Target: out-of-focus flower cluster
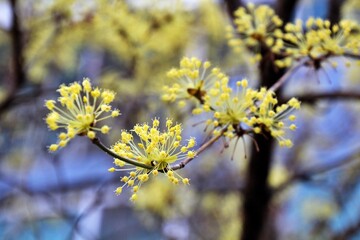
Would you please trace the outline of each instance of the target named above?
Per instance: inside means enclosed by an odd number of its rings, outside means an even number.
[[[56,130],[60,128],[66,130],[58,135],[58,143],[50,145],[49,150],[51,151],[55,151],[60,147],[66,146],[70,139],[74,138],[77,135],[86,135],[91,139],[95,138],[95,131],[99,131],[104,134],[108,133],[110,129],[108,125],[99,126],[99,122],[112,117],[116,117],[120,115],[119,110],[112,110],[110,104],[114,99],[115,93],[109,90],[104,90],[97,88],[93,88],[89,79],[85,78],[81,84],[76,82],[69,85],[61,85],[58,90],[60,96],[57,101],[58,105],[55,100],[47,100],[45,105],[50,111],[45,120],[50,130]]]
[[[249,3],[246,8],[242,7],[235,11],[235,21],[234,19],[235,32],[231,26],[227,26],[227,37],[229,40],[229,45],[233,47],[235,51],[240,52],[246,47],[254,50],[258,53],[262,44],[270,47],[274,46],[275,38],[281,32],[280,28],[283,23],[281,19],[276,15],[273,9],[266,5],[262,5],[256,6],[252,3]],[[261,55],[257,53],[254,59],[257,61],[261,59]]]
[[[174,162],[183,160],[187,158],[193,158],[196,156],[196,152],[191,150],[196,144],[194,138],[190,138],[187,142],[187,144],[182,145],[182,129],[180,124],[174,124],[171,119],[167,119],[166,124],[166,130],[162,132],[159,129],[160,122],[158,119],[154,119],[151,126],[146,123],[139,125],[138,123],[130,132],[126,131],[122,131],[120,141],[111,147],[111,150],[120,156],[136,160],[138,162],[149,166],[149,170],[141,167],[131,168],[128,176],[124,176],[121,180],[124,184],[115,190],[115,194],[120,194],[124,186],[132,187],[133,193],[130,200],[135,201],[137,198],[137,192],[142,184],[147,181],[148,181],[150,176],[157,176],[159,172],[166,173],[167,177],[172,183],[177,184],[181,181],[184,184],[189,184],[189,179],[183,178],[174,171],[173,171],[169,165]],[[115,158],[114,163],[117,168],[109,168],[110,172],[125,170],[121,168],[129,166],[119,159]],[[135,133],[136,138],[134,139],[133,133]]]
[[[182,107],[186,105],[185,100],[194,98],[198,100],[200,103],[204,103],[204,97],[205,93],[211,89],[215,81],[221,80],[225,75],[217,68],[212,68],[210,72],[209,70],[211,63],[207,61],[203,63],[198,59],[194,58],[183,58],[180,62],[180,68],[173,68],[167,73],[167,77],[173,80],[174,84],[170,86],[165,85],[163,88],[164,93],[162,96],[162,100],[172,102],[178,99],[178,104]]]
[[[297,20],[295,24],[289,23],[285,25],[285,31],[278,40],[278,46],[282,47],[273,48],[274,52],[285,55],[284,59],[275,61],[278,67],[286,67],[290,66],[293,60],[298,60],[305,57],[315,60],[320,60],[327,57],[334,56],[340,56],[346,53],[351,53],[358,54],[360,51],[360,27],[356,22],[348,20],[343,20],[331,26],[330,21],[317,18],[309,18],[305,24],[300,20]]]
[[[181,48],[187,41],[188,36],[185,31],[192,19],[181,6],[181,4],[177,6],[171,11],[158,7],[154,6],[144,9],[134,7],[123,1],[116,1],[111,4],[106,0],[97,0],[97,10],[93,20],[94,26],[94,30],[99,33],[95,38],[96,42],[107,47],[121,58],[129,60],[135,56],[143,56],[150,53],[156,53],[162,56],[170,53],[177,48]]]
[[[333,56],[340,56],[349,53],[358,54],[360,51],[360,25],[354,21],[348,20],[342,20],[337,24],[331,25],[330,21],[311,17],[305,22],[298,20],[294,23],[287,23],[282,31],[283,23],[270,7],[263,5],[256,6],[250,2],[246,8],[242,7],[235,12],[236,19],[234,20],[235,32],[231,26],[227,27],[229,43],[235,50],[240,51],[245,47],[256,52],[254,59],[257,61],[261,59],[259,52],[259,47],[255,48],[253,46],[259,46],[267,48],[280,56],[280,60],[276,60],[276,65],[281,68],[290,66],[294,60],[298,60],[308,56],[310,60],[317,61]]]
[[[274,92],[268,90],[264,88],[258,89],[259,90],[248,87],[248,81],[245,79],[236,82],[236,87],[234,90],[229,84],[229,77],[223,73],[217,68],[213,68],[210,75],[204,74],[198,74],[199,67],[205,65],[210,69],[210,62],[203,63],[199,60],[195,58],[184,58],[180,64],[180,69],[172,69],[169,73],[170,77],[176,74],[176,81],[172,87],[164,87],[164,92],[163,99],[169,101],[174,101],[178,99],[190,98],[197,99],[200,104],[193,109],[193,114],[199,114],[205,112],[211,112],[212,116],[207,120],[207,124],[213,127],[213,134],[219,134],[225,129],[224,135],[231,139],[249,133],[261,134],[265,132],[269,133],[278,140],[280,146],[292,147],[292,141],[286,137],[286,130],[296,130],[296,125],[290,122],[295,121],[295,116],[291,114],[292,110],[300,108],[300,102],[294,98],[283,104],[279,104]],[[184,68],[184,63],[189,63],[189,67]]]

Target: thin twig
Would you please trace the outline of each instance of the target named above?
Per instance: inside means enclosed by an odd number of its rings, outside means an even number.
[[[340,168],[355,162],[358,160],[351,157],[360,153],[356,153],[345,159],[341,159],[341,160],[329,163],[322,164],[317,166],[309,167],[309,168],[305,170],[301,170],[293,174],[293,176],[288,179],[288,180],[272,190],[272,193],[275,194],[285,189],[289,186],[298,181],[308,181],[313,177],[316,175],[323,174],[335,169]]]
[[[4,100],[0,104],[0,112],[9,107],[11,104],[15,95],[19,89],[25,82],[25,72],[23,67],[24,61],[22,39],[21,22],[20,15],[18,9],[18,0],[8,0],[11,7],[12,23],[11,27],[9,30],[11,41],[12,66],[11,73],[12,76],[10,86],[7,90],[8,90],[8,94]]]
[[[304,66],[309,59],[308,58],[304,58],[301,60],[295,65],[286,72],[275,84],[270,87],[269,91],[273,91],[274,92],[284,84],[300,67]]]
[[[106,147],[106,146],[102,144],[99,138],[95,138],[91,140],[93,144],[94,144],[100,148],[102,150],[108,154],[113,157],[121,160],[127,163],[135,166],[140,167],[151,170],[153,167],[139,162],[135,160],[129,159],[118,155],[114,152]]]
[[[202,152],[209,147],[215,142],[222,137],[223,133],[227,130],[225,129],[223,129],[219,135],[215,136],[208,141],[203,144],[196,152],[196,154],[194,157],[190,158],[188,158],[184,160],[178,164],[171,166],[170,169],[175,170],[177,170],[183,168],[189,163],[197,156]]]
[[[235,17],[234,13],[239,7],[243,6],[243,5],[241,0],[224,0],[224,4],[225,3],[228,14],[232,19],[235,19]]]
[[[304,57],[306,58],[301,59],[298,63],[291,68],[268,90],[274,91],[274,92],[286,82],[295,72],[297,70],[301,67],[305,65],[310,60],[308,57]],[[357,59],[360,60],[360,55],[349,52],[345,52],[343,55],[344,57],[348,57],[353,59]],[[325,58],[331,57],[331,55],[330,55]]]
[[[360,226],[360,219],[356,220],[358,221],[353,222],[346,228],[340,232],[338,233],[336,233],[329,239],[334,240],[342,240],[351,239],[355,239],[354,235],[357,234],[359,232]],[[353,237],[354,237],[354,238],[350,238]]]
[[[345,57],[347,57],[355,59],[360,60],[360,55],[359,54],[355,54],[350,52],[346,52],[342,55]]]
[[[117,158],[129,164],[151,170],[154,167],[139,162],[135,160],[127,158],[120,156],[108,148],[101,142],[99,138],[95,138],[90,141],[97,146],[102,150],[111,156],[115,158]],[[185,160],[171,167],[169,169],[176,170],[183,168],[197,156],[207,148],[210,146],[220,138],[226,130],[226,128],[220,132],[220,134],[212,138],[201,146],[196,152],[196,153],[195,157],[185,159]]]
[[[338,24],[341,19],[341,13],[342,5],[346,2],[342,0],[329,0],[328,2],[328,6],[327,19],[331,22],[331,26],[332,25]]]
[[[351,100],[355,99],[359,99],[360,101],[360,92],[358,91],[345,91],[341,90],[343,91],[332,92],[316,93],[312,93],[295,96],[297,99],[303,103],[312,103],[316,101],[316,100],[327,99],[331,100],[338,99]]]

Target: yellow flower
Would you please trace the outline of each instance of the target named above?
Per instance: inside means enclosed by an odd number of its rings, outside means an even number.
[[[228,77],[217,68],[212,68],[210,72],[207,70],[211,67],[211,63],[207,61],[203,62],[196,58],[190,58],[184,57],[180,63],[180,68],[174,68],[167,72],[167,77],[175,81],[175,83],[171,86],[164,86],[163,91],[162,99],[165,101],[174,102],[172,101],[187,99],[191,98],[196,99],[202,104],[205,96],[212,87],[215,81],[226,78]],[[181,100],[178,105],[185,106]]]
[[[251,107],[255,105],[253,99],[255,91],[249,88],[247,88],[248,84],[247,79],[242,80],[237,82],[235,91],[227,85],[227,82],[216,82],[214,87],[206,97],[204,107],[208,111],[214,111],[213,117],[212,121],[209,121],[208,124],[212,125],[216,128],[217,127],[231,126],[233,128],[228,128],[228,131],[233,131],[235,125],[235,130],[239,124],[245,120],[250,112]]]
[[[115,94],[114,92],[107,90],[102,90],[92,87],[89,79],[85,78],[81,84],[75,82],[69,85],[61,85],[58,90],[60,96],[57,103],[53,100],[46,100],[45,105],[50,111],[45,120],[48,126],[51,130],[64,129],[66,130],[60,133],[59,135],[57,144],[52,144],[49,148],[50,151],[56,151],[59,147],[63,147],[67,145],[68,141],[78,135],[86,135],[91,139],[95,138],[96,134],[95,131],[100,131],[105,134],[111,129],[106,125],[98,127],[99,122],[109,118],[118,116],[121,113],[117,110],[112,110],[109,104],[114,100]]]
[[[160,122],[158,119],[154,119],[151,126],[145,123],[141,125],[136,124],[130,132],[122,131],[121,138],[116,144],[111,147],[111,150],[120,156],[133,159],[140,163],[148,165],[151,169],[145,169],[140,167],[132,168],[128,176],[123,177],[122,180],[124,183],[122,187],[127,186],[132,187],[134,192],[138,191],[142,183],[146,182],[151,175],[156,176],[160,172],[165,172],[169,180],[175,184],[179,183],[179,177],[184,184],[188,184],[189,180],[180,176],[169,167],[169,164],[174,162],[183,160],[187,158],[192,158],[196,156],[196,152],[189,150],[195,146],[195,138],[190,138],[187,142],[187,144],[181,144],[182,138],[182,129],[180,124],[174,124],[171,119],[167,119],[166,124],[166,130],[162,132],[159,129]],[[114,164],[118,167],[130,166],[128,164],[124,164],[120,159],[115,159]],[[115,169],[115,171],[120,171],[125,169]],[[136,137],[132,136],[135,132]],[[119,191],[114,191],[118,194]],[[108,171],[113,171],[113,167],[112,169]],[[132,198],[134,201],[136,198]]]
[[[256,97],[257,107],[258,108],[254,109],[253,116],[246,123],[253,127],[256,134],[261,134],[262,131],[270,132],[271,136],[278,140],[280,146],[292,147],[292,141],[285,136],[287,128],[292,131],[296,129],[296,125],[290,122],[295,121],[295,116],[289,114],[295,109],[300,109],[300,103],[297,99],[293,98],[289,100],[287,104],[283,104],[278,106],[278,100],[277,100],[274,92],[267,90],[263,88]]]
[[[292,63],[293,60],[298,60],[305,57],[308,57],[314,61],[314,68],[320,68],[319,64],[322,60],[331,56],[336,56],[343,55],[345,52],[357,54],[359,53],[360,44],[358,40],[360,27],[356,22],[348,20],[342,20],[339,24],[331,25],[330,21],[311,17],[306,21],[305,26],[301,20],[297,20],[295,24],[291,23],[286,24],[284,34],[279,38],[277,47],[273,47],[272,49],[275,53],[284,54],[286,58],[276,61],[277,67],[289,67]]]
[[[280,146],[284,146],[291,147],[293,142],[285,137],[286,130],[296,130],[296,125],[289,122],[296,120],[294,115],[289,116],[292,111],[300,108],[300,102],[294,98],[290,99],[287,104],[279,105],[275,93],[264,88],[257,90],[248,87],[248,83],[246,79],[237,82],[235,92],[226,83],[220,84],[215,83],[215,86],[205,98],[204,108],[208,111],[213,111],[213,118],[206,122],[214,127],[214,135],[218,134],[220,128],[227,127],[224,136],[230,139],[241,136],[251,131],[256,134],[262,134],[262,130],[268,132],[279,141]]]
[[[238,53],[244,46],[251,49],[255,48],[259,48],[260,45],[263,44],[269,47],[273,46],[275,43],[275,36],[282,34],[280,28],[283,24],[281,19],[276,15],[273,9],[266,5],[262,5],[256,6],[252,3],[249,3],[246,8],[242,7],[235,11],[235,18],[234,22],[235,26],[235,32],[231,26],[227,27],[227,37],[229,40],[229,45],[235,49]],[[258,53],[253,60],[260,60],[261,57]]]

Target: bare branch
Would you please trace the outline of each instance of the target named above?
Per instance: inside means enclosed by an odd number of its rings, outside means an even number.
[[[269,90],[274,92],[282,86],[298,69],[306,64],[309,59],[307,58],[305,58],[301,60],[295,65],[288,70],[287,71],[273,86],[271,86]]]
[[[226,5],[229,16],[233,19],[235,18],[234,13],[238,8],[242,6],[241,0],[224,0],[224,2]]]
[[[360,55],[359,54],[355,54],[350,52],[346,52],[342,55],[345,57],[354,58],[352,59],[360,60]]]
[[[303,103],[313,104],[316,101],[324,99],[333,100],[340,100],[338,99],[345,100],[360,100],[360,92],[358,91],[347,91],[341,90],[343,91],[334,92],[314,93],[305,94],[301,95],[295,96],[297,99]]]
[[[328,10],[327,17],[331,23],[332,25],[337,23],[340,21],[341,17],[341,7],[344,1],[342,0],[330,0],[329,2],[328,0],[329,7],[328,5]]]
[[[225,129],[223,129],[219,135],[215,136],[208,141],[203,144],[196,152],[196,156],[192,158],[188,158],[184,160],[178,164],[175,165],[170,167],[173,170],[177,170],[183,168],[189,163],[197,156],[202,152],[209,147],[215,142],[222,137],[223,133],[227,130]]]
[[[102,143],[99,138],[95,138],[91,140],[93,144],[94,144],[109,155],[113,157],[121,160],[127,163],[138,167],[142,167],[142,168],[151,170],[154,167],[141,163],[138,161],[120,156],[118,155],[114,152],[108,148],[104,145]]]
[[[290,22],[291,22],[293,16],[294,10],[297,4],[298,0],[277,0],[275,9],[277,14],[285,23]]]
[[[11,38],[12,60],[12,71],[11,69],[12,76],[10,86],[8,90],[8,95],[5,100],[0,103],[0,112],[9,107],[10,106],[17,91],[25,82],[25,72],[23,66],[24,61],[23,54],[22,37],[22,33],[20,25],[20,15],[17,8],[18,4],[17,0],[8,0],[11,7],[12,23],[10,31]]]
[[[358,233],[360,228],[360,217],[357,221],[349,226],[344,230],[339,233],[338,233],[331,237],[332,240],[345,240],[350,239],[355,236],[354,235]]]
[[[154,167],[139,162],[135,160],[123,157],[118,155],[103,144],[102,143],[99,138],[95,138],[90,141],[97,146],[102,150],[111,156],[115,158],[117,158],[129,164],[147,169],[151,170]],[[170,167],[171,170],[177,170],[183,168],[202,152],[209,147],[221,137],[226,130],[226,128],[221,131],[219,135],[215,136],[201,146],[196,152],[196,156],[191,158],[188,158],[184,160],[178,164],[175,165]]]
[[[294,183],[298,181],[309,181],[310,179],[316,175],[323,174],[335,169],[340,168],[355,162],[359,160],[358,159],[354,159],[353,156],[359,154],[360,154],[360,152],[356,153],[351,155],[351,156],[344,159],[343,158],[337,161],[323,164],[320,164],[316,166],[308,167],[308,169],[302,170],[300,170],[293,174],[293,176],[291,177],[285,182],[272,190],[272,194],[276,194],[280,192],[288,187]]]

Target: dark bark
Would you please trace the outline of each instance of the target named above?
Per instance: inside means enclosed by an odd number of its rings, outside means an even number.
[[[264,135],[255,134],[255,140],[259,146],[260,152],[253,148],[251,153],[251,157],[248,164],[245,189],[243,209],[244,228],[243,229],[242,240],[248,240],[267,239],[262,237],[262,233],[267,222],[267,218],[271,199],[270,188],[267,180],[271,166],[274,141],[269,133],[265,133]],[[265,48],[262,52],[263,57],[259,65],[260,75],[260,86],[269,88],[281,77],[284,72],[277,69],[274,65],[273,58],[275,57]],[[281,95],[281,87],[276,94]]]
[[[12,11],[12,25],[11,29],[12,47],[12,51],[13,75],[14,87],[16,88],[23,84],[25,80],[24,76],[23,61],[23,56],[22,35],[20,23],[20,18],[18,8],[18,4],[17,0],[10,0],[11,7]]]
[[[330,21],[332,25],[337,23],[340,21],[341,17],[341,7],[344,1],[342,0],[332,0],[328,1],[329,6],[328,7],[328,12],[327,17]]]
[[[293,16],[294,10],[297,4],[298,0],[278,0],[276,5],[276,9],[275,9],[280,18],[286,23],[291,21]]]
[[[13,99],[18,89],[24,84],[25,80],[25,74],[23,66],[24,61],[23,57],[22,34],[21,30],[19,13],[18,8],[18,0],[8,0],[11,7],[12,24],[10,29],[11,41],[11,64],[12,62],[10,74],[11,74],[10,82],[8,92],[9,93],[7,97],[4,101],[0,103],[0,112],[6,110],[12,103],[14,99]]]
[[[233,20],[234,18],[234,13],[238,8],[242,6],[241,0],[224,0],[224,2],[226,5],[227,10],[229,15]]]
[[[263,135],[256,135],[255,140],[259,146],[260,152],[253,148],[247,169],[244,197],[244,203],[242,207],[243,219],[243,230],[241,238],[243,240],[249,240],[270,239],[269,236],[264,236],[264,231],[268,221],[269,209],[271,198],[271,194],[270,187],[267,180],[271,168],[273,149],[274,151],[274,139],[268,134]],[[259,86],[270,88],[285,72],[277,69],[274,64],[274,55],[267,49],[263,49],[261,53],[262,59],[259,66],[260,78]],[[280,18],[285,22],[290,20],[297,2],[296,0],[292,1],[286,0],[280,0],[277,2],[276,11]],[[281,98],[281,88],[279,88],[276,95]]]
[[[260,148],[258,153],[255,148],[253,148],[251,158],[247,168],[246,185],[244,195],[243,214],[244,222],[242,240],[252,240],[261,239],[261,234],[265,225],[268,213],[268,207],[270,199],[270,189],[267,181],[271,164],[272,147],[273,141],[268,133],[267,136],[259,135],[255,138]]]
[[[360,220],[357,220],[349,225],[348,227],[344,229],[341,232],[337,233],[336,233],[329,239],[334,240],[342,240],[355,239],[359,239],[355,237],[359,235],[358,234],[360,229]]]

